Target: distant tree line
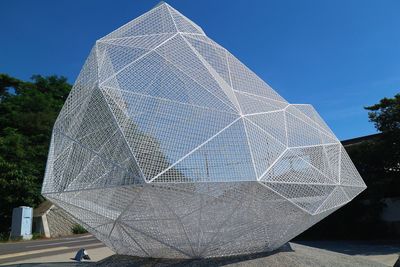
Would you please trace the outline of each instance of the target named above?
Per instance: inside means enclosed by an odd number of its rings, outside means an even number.
[[[7,238],[11,220],[12,209],[17,206],[24,205],[35,207],[42,202],[43,198],[40,194],[46,163],[52,128],[58,114],[72,87],[65,77],[53,76],[44,77],[39,75],[34,75],[30,81],[22,81],[5,74],[0,74],[0,231]],[[347,151],[367,185],[367,189],[354,200],[299,236],[300,239],[356,239],[399,238],[399,232],[394,229],[399,225],[390,227],[379,218],[384,207],[383,199],[389,197],[400,197],[400,93],[391,98],[385,98],[375,105],[366,108],[369,112],[369,119],[382,134],[379,138],[356,145],[348,147]]]

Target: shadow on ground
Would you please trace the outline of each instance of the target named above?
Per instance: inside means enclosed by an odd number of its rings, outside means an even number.
[[[77,266],[92,267],[93,265],[93,263],[89,262],[55,262],[51,263],[28,263],[18,264],[4,265],[2,266],[11,267],[79,267]]]
[[[376,262],[356,257],[305,246],[297,244],[288,244],[273,252],[220,258],[186,260],[182,259],[164,259],[144,258],[120,255],[113,255],[93,265],[97,267],[115,266],[124,267],[149,266],[156,267],[179,267],[183,266],[198,267],[209,266],[213,267],[222,266],[267,266],[271,267],[313,266],[320,266],[359,267],[377,267],[388,266]]]
[[[168,259],[146,258],[122,255],[114,255],[98,262],[92,263],[85,262],[81,263],[58,263],[36,264],[28,264],[8,265],[14,267],[18,266],[25,267],[57,267],[64,266],[68,267],[77,266],[100,267],[107,267],[111,266],[126,267],[146,266],[157,267],[179,267],[183,266],[198,267],[209,266],[213,267],[226,266],[267,266],[271,267],[314,266],[324,266],[329,267],[333,266],[344,267],[378,267],[389,266],[376,262],[367,260],[356,256],[352,256],[311,247],[299,244],[290,243],[273,252],[217,258],[201,259]]]
[[[386,240],[381,242],[377,241],[342,241],[296,241],[296,243],[311,247],[318,248],[345,254],[352,255],[363,255],[367,256],[376,255],[386,255],[400,253],[400,241],[393,241],[391,242]]]
[[[272,252],[267,252],[245,255],[239,256],[223,257],[217,258],[195,259],[164,259],[146,258],[130,256],[122,255],[114,255],[107,258],[95,264],[96,267],[102,267],[109,266],[108,264],[115,262],[118,262],[118,266],[158,266],[172,266],[176,267],[185,266],[224,266],[237,263],[249,261],[256,259],[268,257],[275,254],[283,252],[294,252],[290,245],[286,244],[279,249]]]

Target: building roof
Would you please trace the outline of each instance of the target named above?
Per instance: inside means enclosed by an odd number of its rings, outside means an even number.
[[[370,141],[379,138],[379,135],[380,137],[382,133],[376,133],[378,134],[374,134],[358,137],[341,141],[342,145],[346,147],[347,146],[349,146],[359,144],[366,141]]]
[[[54,204],[47,200],[43,201],[38,207],[34,209],[33,213],[33,217],[36,217],[41,216],[47,212],[53,205]]]

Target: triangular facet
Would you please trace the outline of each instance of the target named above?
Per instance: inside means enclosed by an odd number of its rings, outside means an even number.
[[[73,136],[74,125],[79,122],[80,117],[76,115],[79,114],[85,110],[88,104],[93,91],[97,85],[98,81],[98,65],[96,49],[94,47],[90,53],[73,87],[58,116],[54,126],[62,131],[66,134]]]
[[[99,50],[102,51],[103,56],[103,60],[99,66],[99,82],[101,83],[112,77],[121,70],[134,63],[138,59],[144,55],[149,51],[141,48],[131,47],[126,47],[98,42],[97,45]]]
[[[167,5],[172,17],[178,32],[185,33],[198,34],[205,35],[205,34],[201,28],[183,15],[175,9],[168,5]]]
[[[293,153],[300,157],[311,165],[313,166],[326,176],[333,183],[339,183],[339,172],[340,144],[336,144],[332,145],[326,145],[307,147],[302,147],[290,149]]]
[[[223,112],[217,112],[206,109],[188,105],[176,103],[151,97],[142,96],[124,91],[120,93],[127,104],[127,109],[126,113],[115,113],[117,121],[123,132],[126,139],[147,179],[150,179],[186,155],[230,124],[237,119],[236,115]],[[208,128],[203,128],[206,123]],[[109,97],[107,101],[113,101]],[[111,102],[110,106],[115,106]],[[154,113],[155,108],[158,112]]]
[[[246,133],[250,149],[254,163],[254,167],[256,172],[259,179],[264,173],[278,158],[286,149],[286,146],[280,142],[276,139],[264,132],[258,127],[251,122],[244,118],[244,122],[246,129]]]
[[[230,84],[228,84],[214,68],[189,42],[188,43],[186,39],[184,39],[195,55],[200,61],[214,80],[215,80],[222,91],[233,105],[237,108],[236,109],[240,111],[240,109],[239,104]]]
[[[142,49],[149,50],[153,49],[159,45],[166,41],[173,36],[174,36],[174,33],[167,33],[165,34],[147,35],[130,37],[124,38],[102,40],[97,42],[97,46],[99,50],[102,44],[107,45],[107,44],[112,45],[123,47],[139,48]]]
[[[156,53],[152,52],[145,57],[132,64],[116,75],[114,79],[110,79],[100,86],[107,91],[107,88],[120,90],[146,96],[168,100],[175,102],[208,108],[233,113],[237,111],[226,101],[222,101],[218,96],[214,94],[207,88],[200,84]],[[115,92],[115,90],[110,91]]]
[[[237,111],[238,109],[236,105],[232,90],[226,82],[219,81],[217,80],[219,75],[214,75],[210,72],[210,68],[204,65],[203,59],[199,58],[186,41],[180,36],[176,36],[156,49],[157,54],[158,53],[169,62],[203,87],[220,100]]]
[[[334,190],[330,195],[319,208],[318,207],[317,213],[323,212],[328,210],[342,206],[348,202],[349,202],[349,200],[343,190],[342,187],[339,186],[334,189]]]
[[[141,189],[140,187],[122,186],[117,187],[94,189],[68,192],[45,194],[52,201],[61,201],[61,204],[68,204],[88,212],[104,217],[103,222],[104,223],[109,221],[114,222],[126,208],[133,201],[135,196]]]
[[[261,181],[262,184],[286,198],[300,208],[313,215],[321,205],[327,198],[335,188],[335,186],[331,185],[302,184],[280,183],[274,183]]]
[[[285,126],[284,122],[285,120],[285,116],[283,111],[279,111],[277,112],[273,112],[260,114],[256,115],[246,116],[246,119],[253,123],[263,131],[267,134],[271,136],[286,146],[287,142],[287,135]]]
[[[335,185],[333,181],[318,169],[309,162],[300,157],[296,151],[289,149],[277,161],[265,174],[260,180],[273,183],[298,184]]]
[[[247,142],[245,135],[245,130],[242,121],[237,121],[211,139],[205,144],[199,147],[193,152],[180,161],[171,168],[157,176],[153,182],[188,182],[190,178],[192,182],[203,182],[244,181],[255,181],[256,177],[250,151]],[[181,176],[175,176],[176,171],[181,172]],[[180,181],[176,178],[185,177]]]
[[[294,107],[301,112],[316,124],[329,135],[332,137],[336,137],[332,131],[323,120],[316,111],[312,105],[304,104],[293,104],[290,106]],[[298,114],[298,113],[291,110],[293,108],[289,108],[288,112],[293,112],[294,115]]]
[[[341,158],[340,179],[340,184],[344,185],[348,185],[352,186],[361,187],[365,188],[366,186],[364,182],[358,172],[356,168],[352,162],[344,147],[342,147],[341,150]]]
[[[61,132],[59,129],[55,128],[54,133],[55,140],[54,145],[55,151],[61,154],[54,154],[55,159],[59,157],[61,161],[59,166],[57,160],[53,166],[53,175],[61,175],[57,180],[57,185],[53,184],[55,191],[73,190],[91,188],[94,186],[105,186],[131,184],[140,183],[140,171],[118,126],[100,90],[96,88],[93,92],[87,108],[80,114],[81,120],[74,125],[74,129],[69,131],[74,136],[69,136]],[[61,147],[69,147],[71,148],[67,151]]]
[[[137,18],[131,21],[114,31],[99,40],[105,40],[110,39],[131,37],[135,36],[150,35],[170,33],[176,33],[177,31],[173,20],[166,4],[163,4],[156,7]]]
[[[254,114],[265,113],[275,111],[282,110],[285,108],[286,104],[277,101],[269,100],[268,99],[255,96],[244,93],[238,92],[240,91],[235,91],[235,94],[240,105],[242,113],[245,115],[250,115]]]
[[[323,121],[319,121],[319,116],[314,115],[316,114],[316,113],[314,108],[310,105],[303,104],[301,105],[290,104],[286,109],[287,113],[289,113],[298,119],[302,121],[308,125],[314,128],[315,128],[323,133],[325,137],[320,137],[323,138],[321,139],[326,138],[338,141],[337,140],[337,139],[330,129],[329,128]]]
[[[312,146],[326,144],[334,144],[339,142],[334,138],[329,136],[321,130],[316,126],[305,121],[298,117],[293,115],[287,111],[285,111],[286,123],[286,127],[288,135],[288,146],[293,147]]]
[[[231,54],[229,52],[227,55],[228,61],[228,65],[231,75],[232,85],[233,89],[238,91],[250,93],[259,96],[268,98],[279,101],[286,102],[282,97],[278,94],[269,86],[255,74],[250,70],[242,63]]]
[[[112,219],[108,217],[98,213],[91,210],[88,210],[79,206],[74,205],[59,199],[60,198],[54,195],[50,194],[45,197],[56,205],[61,207],[69,214],[74,215],[74,220],[83,225],[86,229],[91,230],[104,224],[108,224],[113,223]],[[78,216],[79,214],[79,218],[77,218]]]
[[[351,200],[353,199],[359,194],[366,189],[364,188],[366,187],[360,187],[346,186],[342,186],[343,191],[345,192],[348,197],[349,200]]]
[[[110,239],[113,244],[113,246],[118,247],[118,250],[120,254],[129,255],[135,255],[143,257],[149,257],[150,255],[143,247],[143,246],[139,244],[135,237],[131,233],[118,223],[116,223],[111,234],[108,238]]]
[[[226,51],[219,46],[210,43],[209,38],[205,36],[196,36],[188,35],[184,37],[196,50],[215,70],[225,81],[230,87],[231,85],[229,69],[227,64]]]

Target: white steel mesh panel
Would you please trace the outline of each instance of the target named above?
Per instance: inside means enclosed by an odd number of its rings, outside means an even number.
[[[69,95],[61,110],[55,123],[54,127],[57,127],[65,133],[73,136],[76,129],[76,125],[80,123],[82,116],[77,116],[77,114],[81,114],[86,107],[91,96],[93,90],[97,84],[98,80],[97,58],[96,49],[93,48],[90,53]]]
[[[287,145],[287,141],[286,126],[284,122],[285,120],[285,116],[283,111],[278,111],[276,112],[272,112],[257,114],[245,117],[245,121],[247,121],[252,124],[266,135],[272,138],[286,146]]]
[[[72,215],[76,220],[117,253],[149,257],[213,257],[273,250],[347,203],[366,188],[364,183],[343,147],[312,106],[290,104],[224,48],[206,36],[201,28],[167,4],[163,3],[148,12],[97,41],[88,58],[54,126],[42,191],[45,196]]]
[[[308,119],[304,119],[308,122],[311,121],[324,131],[324,133],[325,133],[331,137],[336,138],[332,131],[331,130],[322,119],[316,111],[313,106],[306,104],[292,104],[288,109],[289,112],[292,112],[293,115],[297,115],[301,118],[306,118],[302,115],[304,114],[304,115],[308,117]],[[296,109],[302,113],[304,113],[302,114],[294,110]]]
[[[157,54],[158,53],[173,65],[189,76],[211,93],[223,102],[232,107],[235,112],[237,109],[236,103],[232,102],[233,98],[233,94],[232,89],[227,86],[223,86],[227,83],[221,84],[222,80],[212,72],[215,72],[203,58],[193,50],[189,43],[185,41],[181,35],[177,35],[169,41],[156,49]]]
[[[219,99],[211,90],[206,88],[155,52],[152,52],[141,59],[133,63],[110,79],[102,84],[101,88],[106,91],[109,89],[117,89],[123,91],[130,92],[139,95],[143,95],[156,98],[165,99],[194,106],[199,106],[231,113],[236,113],[235,109],[225,102]]]
[[[298,120],[300,120],[307,125],[307,126],[317,130],[322,133],[322,140],[328,140],[332,142],[338,141],[334,134],[332,132],[326,125],[322,120],[321,122],[319,116],[311,105],[301,104],[303,105],[297,105],[292,104],[286,107],[286,111],[290,117],[294,117]]]
[[[288,104],[282,102],[276,101],[269,99],[256,96],[245,93],[241,93],[236,91],[235,95],[240,105],[242,113],[246,115],[253,115],[269,113],[269,112],[283,110],[287,105]]]
[[[231,82],[230,73],[228,66],[228,63],[226,55],[226,51],[221,47],[215,43],[213,43],[207,36],[203,36],[183,35],[184,39],[204,58],[225,81],[227,83],[232,86]]]
[[[257,178],[260,178],[268,168],[273,165],[276,160],[285,152],[286,146],[280,141],[264,131],[259,127],[248,120],[244,119],[246,134],[248,140],[248,144],[251,151],[252,158],[255,170],[256,170]]]
[[[127,110],[126,115],[129,118],[117,118],[118,121],[125,121],[125,124],[120,123],[123,132],[124,132],[126,139],[137,159],[139,165],[142,169],[146,178],[150,179],[192,151],[222,130],[238,118],[234,114],[216,111],[211,110],[191,105],[186,105],[161,99],[135,94],[129,92],[121,91],[122,98],[126,101]]]
[[[114,73],[118,72],[127,67],[128,65],[144,56],[148,51],[148,50],[140,48],[127,46],[123,46],[105,43],[99,42],[97,44],[97,48],[101,57],[99,60],[99,82],[101,83],[105,81],[114,75]]]
[[[174,32],[177,32],[177,30],[168,8],[166,5],[159,5],[159,6],[142,15],[136,19],[124,25],[111,33],[100,39],[101,40],[113,39],[129,37],[135,36],[150,35],[162,34]]]
[[[232,83],[232,88],[239,92],[245,92],[256,96],[268,98],[274,100],[280,101],[286,104],[286,101],[270,87],[254,73],[250,70],[247,67],[231,54],[228,51],[227,55],[228,61],[228,65],[230,72]]]
[[[286,125],[288,140],[288,147],[294,147],[313,146],[325,144],[334,144],[340,142],[335,138],[330,136],[324,131],[314,124],[304,119],[299,116],[294,115],[287,110],[286,108],[285,113]],[[290,108],[291,106],[287,107]]]
[[[209,140],[193,150],[183,158],[172,165],[173,169],[162,173],[156,176],[154,182],[181,182],[194,181],[199,182],[222,181],[220,182],[233,181],[239,181],[256,180],[250,150],[246,141],[245,129],[241,120],[236,120],[214,136]],[[182,175],[174,175],[177,169]]]
[[[342,185],[358,187],[365,188],[366,186],[352,162],[347,153],[343,147],[341,147],[340,160],[341,158],[340,165],[341,163],[340,176],[340,182]]]
[[[205,34],[201,28],[173,8],[169,6],[168,5],[168,9],[173,19],[176,28],[178,32],[182,33],[197,34],[201,34],[205,35]]]

